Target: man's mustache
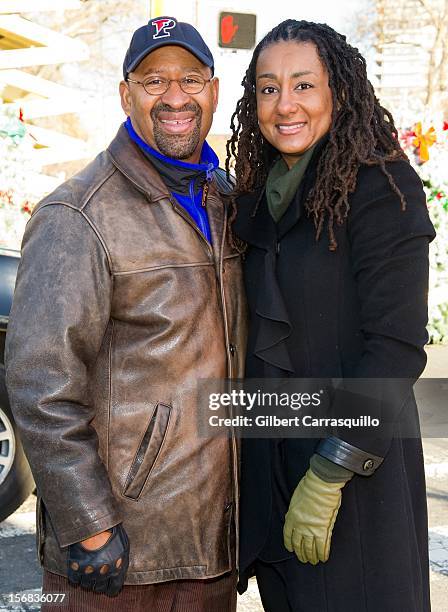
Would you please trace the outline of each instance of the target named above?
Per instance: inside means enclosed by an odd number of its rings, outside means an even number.
[[[178,113],[185,112],[193,112],[197,117],[201,117],[202,111],[199,105],[193,103],[189,103],[180,108],[174,108],[164,103],[160,103],[153,108],[150,113],[152,118],[158,118],[158,115],[162,112]]]

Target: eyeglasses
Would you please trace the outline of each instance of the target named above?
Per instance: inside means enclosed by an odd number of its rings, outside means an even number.
[[[143,81],[139,81],[128,78],[124,79],[128,82],[142,85],[148,95],[163,95],[169,88],[172,82],[177,82],[184,93],[191,95],[198,94],[202,92],[206,84],[212,81],[214,77],[206,79],[196,75],[194,76],[189,76],[182,79],[167,79],[160,77],[152,77]]]

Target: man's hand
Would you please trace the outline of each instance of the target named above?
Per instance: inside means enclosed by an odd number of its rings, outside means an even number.
[[[341,502],[341,490],[346,483],[342,482],[338,483],[326,482],[320,478],[309,469],[296,488],[290,502],[290,506],[285,518],[284,531],[284,545],[290,552],[294,551],[301,562],[316,565],[319,561],[326,562],[329,557],[332,532]]]
[[[109,539],[112,532],[111,530],[107,530],[102,532],[84,540],[79,543],[88,550],[94,550],[104,545]]]
[[[129,540],[123,527],[120,523],[109,531],[105,531],[81,542],[70,545],[68,553],[68,565],[67,578],[73,584],[80,584],[84,588],[103,593],[112,597],[117,595],[123,586],[129,563]]]

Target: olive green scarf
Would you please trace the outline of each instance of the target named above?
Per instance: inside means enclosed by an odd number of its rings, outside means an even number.
[[[269,212],[276,223],[278,222],[286,211],[299,187],[313,153],[315,145],[311,146],[290,169],[282,157],[275,162],[268,174],[266,185],[266,195]]]

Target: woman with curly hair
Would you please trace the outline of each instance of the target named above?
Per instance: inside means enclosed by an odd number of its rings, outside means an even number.
[[[266,35],[256,48],[243,81],[244,93],[231,120],[233,134],[227,145],[227,171],[234,164],[236,180],[232,219],[234,236],[245,250],[245,279],[250,312],[250,327],[246,373],[249,378],[324,378],[377,380],[374,398],[350,391],[333,394],[331,414],[381,414],[389,422],[377,436],[367,435],[354,428],[336,428],[324,438],[244,439],[242,451],[240,577],[240,592],[246,588],[248,576],[256,575],[264,608],[270,612],[422,612],[430,611],[426,497],[421,441],[412,384],[425,368],[427,333],[428,245],[434,236],[421,183],[402,150],[391,114],[380,105],[368,80],[364,58],[328,25],[287,19]]]

